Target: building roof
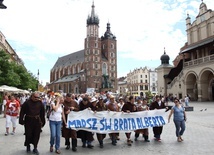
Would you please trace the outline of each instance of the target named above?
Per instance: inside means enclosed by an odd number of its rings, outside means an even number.
[[[181,59],[176,67],[172,68],[170,71],[165,77],[171,79],[172,80],[177,76],[178,76],[181,71],[183,68],[183,60]]]
[[[74,81],[80,78],[80,74],[78,72],[77,74],[69,75],[66,76],[58,79],[58,80],[51,82],[51,84],[55,83],[59,83],[68,82]]]
[[[201,46],[205,45],[209,43],[214,42],[214,36],[213,36],[209,38],[207,38],[201,41],[189,46],[185,49],[180,52],[180,54],[187,52],[195,48],[197,48]]]
[[[63,56],[58,58],[57,62],[55,64],[52,69],[53,70],[59,67],[65,67],[75,64],[84,62],[84,50],[81,50],[76,52]]]

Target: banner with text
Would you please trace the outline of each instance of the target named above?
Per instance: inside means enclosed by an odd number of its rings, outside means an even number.
[[[73,111],[69,113],[67,121],[67,127],[76,130],[84,130],[93,132],[98,133],[103,133],[122,132],[133,131],[139,129],[149,128],[150,127],[161,126],[165,125],[168,121],[167,120],[167,114],[164,109],[147,111],[136,112],[132,113],[114,112],[110,111],[94,112],[88,109],[85,109],[85,110],[77,112]]]

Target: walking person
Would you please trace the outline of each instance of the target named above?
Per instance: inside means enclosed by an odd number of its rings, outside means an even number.
[[[103,101],[103,98],[101,96],[98,98],[98,102],[97,100],[94,96],[92,99],[93,102],[90,103],[92,103],[90,107],[92,111],[94,111],[95,114],[97,111],[106,111],[106,107]],[[104,148],[103,141],[106,136],[106,134],[96,133],[97,137],[98,142],[99,140],[100,148],[103,148],[103,146]]]
[[[38,92],[33,92],[29,100],[25,101],[23,105],[22,106],[20,113],[19,124],[24,125],[25,129],[25,139],[24,146],[26,146],[26,150],[27,152],[31,152],[31,149],[30,144],[33,144],[34,147],[33,152],[34,154],[39,155],[39,152],[37,148],[40,137],[41,129],[45,124],[46,123],[45,118],[45,111],[44,106],[42,103]]]
[[[6,130],[5,135],[6,137],[9,133],[9,128],[12,121],[12,123],[13,128],[11,134],[14,135],[15,133],[16,128],[19,114],[20,110],[20,105],[18,101],[16,99],[15,101],[15,96],[11,95],[13,96],[10,96],[10,100],[8,100],[6,104],[4,116],[6,119]]]
[[[62,118],[63,120],[63,121],[66,125],[66,122],[64,114],[63,114],[64,112],[62,104],[64,101],[63,97],[62,96],[58,97],[57,98],[54,102],[52,102],[50,106],[51,106],[51,112],[49,118],[50,134],[50,152],[53,152],[53,147],[55,143],[55,152],[58,154],[60,154],[60,144],[61,130]]]
[[[109,99],[109,104],[107,106],[107,110],[110,111],[119,112],[119,108],[118,104],[115,100],[115,97],[112,95],[110,95],[109,97],[110,101]],[[118,132],[113,132],[115,133],[109,133],[109,135],[112,141],[112,145],[116,146],[117,140],[117,138]]]
[[[144,140],[146,142],[150,142],[149,138],[148,134],[149,136],[149,132],[148,128],[144,128],[146,129],[139,129],[135,131],[135,140],[136,142],[140,134],[143,134]],[[137,111],[148,111],[149,109],[149,108],[147,104],[147,100],[144,98],[142,103],[138,101],[138,104],[136,105],[137,107]]]
[[[70,149],[70,139],[71,137],[72,151],[76,152],[77,150],[77,131],[69,128],[67,128],[67,124],[68,114],[72,111],[79,111],[79,108],[77,102],[75,101],[71,98],[71,94],[69,93],[67,93],[63,104],[64,106],[64,113],[66,122],[63,122],[62,133],[62,137],[66,138],[65,139],[66,150]]]
[[[126,113],[135,112],[137,111],[137,108],[135,104],[135,100],[134,96],[130,96],[129,99],[129,101],[125,103],[122,109],[123,112],[128,112]],[[131,144],[132,142],[130,138],[131,138],[131,132],[127,132],[129,133],[125,133],[125,134],[127,138],[127,142],[128,146],[129,146],[133,145]]]
[[[186,127],[185,126],[185,121],[187,120],[186,115],[185,109],[184,108],[180,103],[178,99],[174,99],[174,101],[175,105],[173,106],[171,110],[168,118],[168,122],[170,122],[170,119],[173,113],[173,119],[175,126],[176,130],[176,134],[177,140],[178,142],[182,142],[183,140],[181,136],[182,136],[184,132]]]
[[[150,104],[150,110],[164,109],[166,108],[165,103],[160,100],[160,96],[156,95],[155,100],[155,101]],[[163,128],[163,126],[156,126],[158,127],[153,127],[153,131],[155,140],[161,142],[161,136]]]
[[[94,139],[93,136],[92,132],[87,131],[83,130],[79,130],[78,133],[78,137],[81,138],[82,143],[82,147],[85,148],[87,147],[88,148],[92,149],[94,146],[91,144]],[[95,99],[94,97],[92,101],[92,97],[90,101],[89,102],[88,98],[82,98],[84,99],[80,102],[79,107],[79,111],[81,111],[91,107],[92,102],[94,102],[94,98]]]

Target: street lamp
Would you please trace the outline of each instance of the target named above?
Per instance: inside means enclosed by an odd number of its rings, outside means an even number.
[[[0,0],[0,9],[6,9],[7,8],[3,3],[4,0]]]

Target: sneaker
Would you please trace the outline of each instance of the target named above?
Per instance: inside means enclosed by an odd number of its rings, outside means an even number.
[[[8,136],[8,132],[7,133],[6,131],[5,136]]]
[[[150,142],[150,140],[146,139],[147,140],[143,140],[146,142]]]
[[[15,134],[14,130],[11,134],[11,135],[15,135]]]
[[[161,142],[161,139],[159,138],[155,139],[159,142]]]
[[[134,140],[137,141],[138,139],[136,136]]]
[[[37,148],[34,148],[33,150],[33,154],[39,155],[39,150],[38,152]]]

